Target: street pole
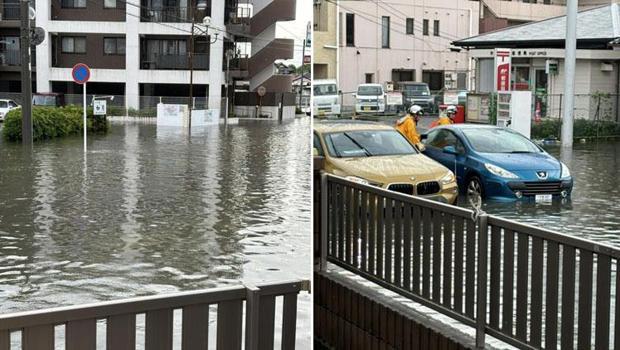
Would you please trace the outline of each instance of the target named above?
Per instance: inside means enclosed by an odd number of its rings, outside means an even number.
[[[21,23],[20,34],[21,38],[20,42],[21,58],[21,80],[22,97],[23,97],[21,110],[22,114],[22,141],[24,145],[31,145],[33,140],[32,121],[32,91],[30,45],[30,11],[29,0],[20,0],[20,13]]]
[[[87,93],[86,82],[84,82],[83,85],[83,134],[84,132],[83,143],[84,152],[86,155],[87,151],[87,107],[86,103],[87,97],[86,99]]]
[[[189,47],[189,64],[190,74],[189,97],[189,115],[188,128],[191,132],[191,123],[193,104],[193,61],[194,39],[194,27],[195,23],[193,13],[193,1],[190,0],[189,5],[189,15],[191,23],[191,31]]]
[[[229,107],[229,91],[230,71],[230,58],[232,55],[232,50],[228,49],[226,52],[227,63],[226,68],[227,68],[226,77],[226,82],[225,87],[226,95],[225,102],[226,100],[225,117],[225,123],[229,122],[228,121]]]
[[[299,90],[300,90],[299,95],[299,107],[301,110],[302,106],[302,98],[303,90],[304,70],[304,65],[306,41],[305,38],[303,42],[302,55],[301,75]]]
[[[576,44],[577,0],[567,0],[567,12],[565,50],[565,72],[564,101],[564,112],[561,131],[561,143],[563,148],[570,148],[573,144],[574,101],[575,68],[576,64]]]

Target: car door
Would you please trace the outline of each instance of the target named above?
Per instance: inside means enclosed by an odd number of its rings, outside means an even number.
[[[438,130],[433,130],[429,133],[425,143],[426,149],[424,153],[433,159],[437,161],[455,173],[457,180],[460,183],[465,172],[466,154],[465,148],[462,142],[453,131],[445,129],[436,129]],[[453,146],[458,154],[452,154],[444,152],[444,148],[448,146]]]

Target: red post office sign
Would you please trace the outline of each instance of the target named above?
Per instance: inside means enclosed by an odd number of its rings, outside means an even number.
[[[495,49],[495,70],[494,75],[495,87],[496,91],[501,92],[511,91],[511,49]]]

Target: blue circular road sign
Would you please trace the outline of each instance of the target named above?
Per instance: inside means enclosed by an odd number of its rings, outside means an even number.
[[[82,63],[78,63],[73,67],[72,72],[72,76],[74,81],[79,84],[83,84],[87,82],[89,80],[90,76],[90,69],[87,65]]]

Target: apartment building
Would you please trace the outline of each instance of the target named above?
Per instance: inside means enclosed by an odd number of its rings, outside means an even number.
[[[128,109],[152,106],[160,96],[185,97],[189,96],[190,76],[192,70],[193,94],[211,109],[218,110],[227,90],[231,98],[237,85],[252,91],[263,85],[269,94],[291,91],[292,76],[279,74],[272,65],[276,60],[293,58],[294,40],[277,38],[275,28],[277,22],[295,19],[295,0],[87,0],[37,0],[36,5],[36,24],[46,30],[46,38],[36,49],[36,63],[32,63],[36,74],[35,91],[40,92],[81,93],[81,86],[72,82],[71,69],[78,61],[91,66],[91,76],[88,86],[88,94],[123,95]],[[5,51],[4,63],[11,63],[17,75],[8,73],[7,65],[0,64],[0,91],[19,91],[19,61],[12,60],[13,50],[19,51],[19,22],[15,22],[15,29],[5,30],[5,16],[0,27],[5,38],[15,30],[16,43],[0,45],[0,58]],[[243,44],[252,49],[246,54],[241,54]],[[191,34],[192,21],[196,24],[193,37]],[[190,52],[195,54],[189,60]]]
[[[337,57],[338,53],[337,36],[337,8],[335,2],[327,0],[314,0],[314,8],[313,49],[313,73],[314,79],[337,79]]]
[[[427,0],[423,1],[395,0],[390,2],[340,1],[338,11],[339,33],[339,80],[340,88],[345,94],[355,91],[358,84],[365,83],[380,83],[406,81],[420,81],[427,82],[432,90],[440,90],[446,87],[464,89],[470,88],[473,69],[467,52],[463,50],[454,50],[450,45],[455,39],[478,35],[479,2],[466,0]]]
[[[18,0],[0,0],[0,92],[10,92],[17,93],[21,91],[20,54],[20,9]]]

